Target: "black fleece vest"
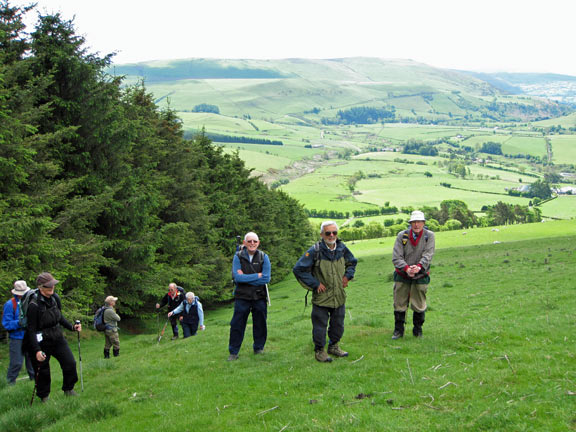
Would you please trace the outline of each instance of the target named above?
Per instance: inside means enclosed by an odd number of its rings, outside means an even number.
[[[235,296],[237,298],[247,300],[255,300],[266,299],[266,293],[265,286],[261,285],[258,286],[245,283],[239,283],[236,285]],[[250,274],[261,273],[263,268],[264,253],[259,250],[257,250],[253,257],[251,263],[242,251],[237,254],[241,265],[241,269],[244,274]]]
[[[186,300],[183,303],[183,310],[180,315],[182,316],[182,322],[186,324],[198,326],[199,322],[198,307],[197,302],[190,306],[188,313],[186,310],[188,303]]]

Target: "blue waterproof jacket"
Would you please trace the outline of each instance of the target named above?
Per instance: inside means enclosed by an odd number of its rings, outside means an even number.
[[[22,340],[24,337],[25,329],[21,328],[19,324],[19,320],[20,300],[13,296],[17,303],[16,309],[14,309],[13,300],[11,299],[7,301],[4,305],[3,311],[2,322],[3,327],[9,332],[9,337],[12,339],[17,339]]]

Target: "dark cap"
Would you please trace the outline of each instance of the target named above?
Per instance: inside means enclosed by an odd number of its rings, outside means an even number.
[[[47,272],[43,272],[37,276],[36,283],[38,287],[44,286],[43,287],[51,288],[55,286],[59,281],[54,278],[51,274]]]

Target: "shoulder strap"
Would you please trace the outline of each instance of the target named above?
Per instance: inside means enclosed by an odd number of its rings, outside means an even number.
[[[16,312],[17,308],[17,300],[13,297],[11,298],[14,312]]]

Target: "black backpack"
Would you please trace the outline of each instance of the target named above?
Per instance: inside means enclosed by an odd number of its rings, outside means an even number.
[[[37,301],[37,297],[38,289],[31,289],[24,294],[20,300],[20,306],[18,318],[20,328],[27,328],[27,313],[29,304],[33,300]]]
[[[107,306],[101,306],[96,312],[94,316],[94,327],[97,331],[102,332],[106,330],[107,326],[105,322],[104,321],[104,311],[110,307]]]

